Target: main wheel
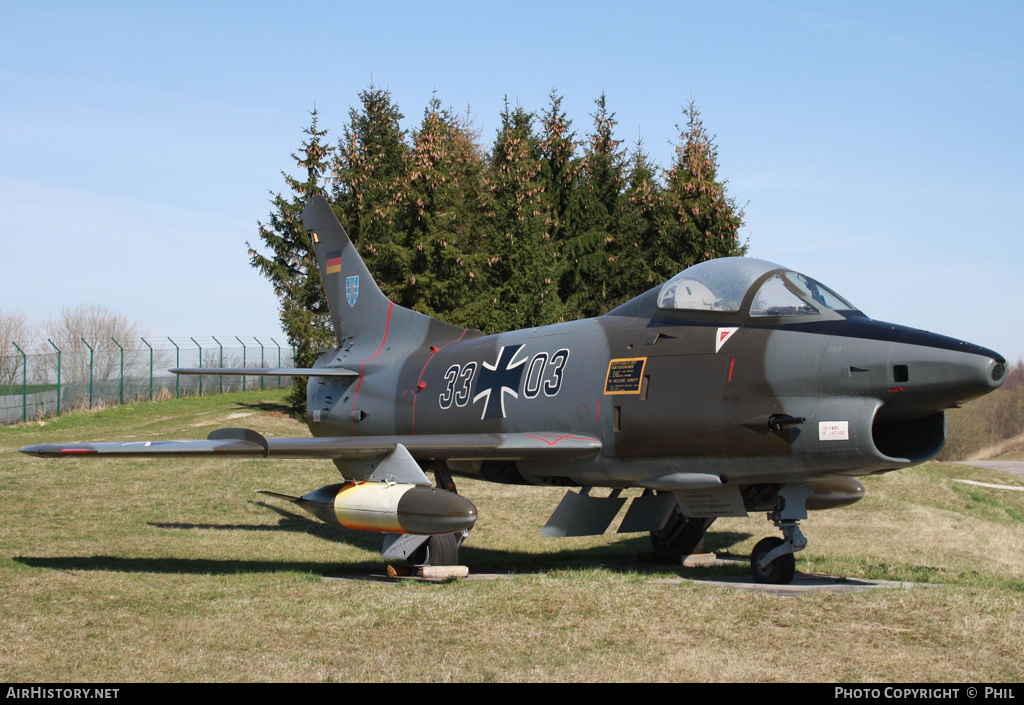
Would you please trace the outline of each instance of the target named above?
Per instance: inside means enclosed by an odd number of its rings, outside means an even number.
[[[755,582],[766,584],[787,584],[791,583],[795,573],[795,557],[793,553],[784,554],[762,569],[758,567],[758,563],[767,553],[786,542],[778,537],[767,537],[758,542],[753,549],[751,556],[751,570]]]
[[[687,519],[677,508],[664,529],[649,532],[654,553],[660,561],[678,563],[683,557],[702,551],[706,529],[715,520],[711,519],[695,518]]]
[[[458,553],[460,545],[461,533],[433,535],[407,558],[407,564],[414,565],[449,566],[458,564]]]

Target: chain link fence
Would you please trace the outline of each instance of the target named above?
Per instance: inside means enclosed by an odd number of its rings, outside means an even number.
[[[193,395],[287,387],[292,383],[290,378],[236,375],[174,375],[167,370],[175,367],[234,368],[293,367],[292,349],[271,339],[199,337],[164,339],[142,338],[136,341],[86,341],[60,349],[53,341],[31,344],[12,343],[11,350],[0,350],[0,424],[9,424],[59,415],[71,410]]]

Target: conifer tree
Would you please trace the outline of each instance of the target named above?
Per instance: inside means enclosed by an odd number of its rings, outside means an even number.
[[[484,203],[483,158],[473,133],[469,113],[462,119],[449,109],[442,109],[440,100],[435,95],[426,110],[420,127],[413,135],[408,203],[411,212],[407,244],[412,253],[409,272],[404,283],[405,305],[428,315],[462,325],[476,325],[465,317],[464,307],[482,290],[483,281],[476,275],[480,268],[478,257],[483,224],[480,212]]]
[[[334,190],[333,199],[340,211],[343,225],[385,294],[399,303],[404,303],[401,290],[412,258],[404,242],[410,225],[408,203],[410,149],[400,123],[404,116],[392,99],[390,91],[372,85],[360,93],[361,110],[350,109],[350,122],[345,128],[337,146],[337,155],[333,165]]]
[[[560,280],[560,292],[570,316],[585,317],[600,315],[608,308],[609,301],[618,298],[620,286],[618,281],[623,267],[628,266],[628,261],[620,259],[618,242],[624,182],[624,155],[620,147],[621,141],[614,138],[615,117],[607,111],[605,94],[594,101],[598,109],[592,115],[594,122],[593,132],[588,135],[581,164],[582,176],[574,195],[570,234],[565,244],[566,265]]]
[[[580,175],[580,164],[575,155],[576,149],[575,132],[571,131],[571,122],[561,108],[562,98],[553,90],[550,95],[551,106],[542,114],[541,122],[542,134],[540,145],[541,170],[540,177],[543,189],[543,199],[547,212],[547,235],[557,243],[562,243],[568,229],[572,201]]]
[[[586,177],[587,190],[592,194],[588,211],[588,228],[597,228],[610,232],[617,231],[616,222],[621,206],[620,201],[624,185],[625,154],[620,149],[622,142],[614,138],[614,130],[617,123],[614,113],[609,113],[606,106],[606,97],[603,93],[595,102],[597,109],[592,115],[594,122],[594,131],[588,137],[588,142],[584,157],[584,170]]]
[[[683,112],[688,121],[677,146],[673,165],[666,173],[662,230],[663,235],[660,259],[670,267],[670,271],[678,271],[693,264],[713,258],[741,254],[746,250],[739,241],[738,231],[742,224],[743,213],[726,193],[726,183],[718,179],[717,147],[703,126],[696,104],[692,100]]]
[[[630,153],[626,188],[624,192],[620,234],[618,240],[619,257],[624,263],[619,272],[620,289],[610,303],[618,305],[640,294],[675,274],[660,261],[658,254],[662,247],[661,216],[663,208],[662,187],[657,177],[657,171],[643,147],[643,141],[639,139]]]
[[[533,130],[533,114],[518,106],[511,110],[506,99],[499,130],[491,153],[488,180],[494,203],[485,243],[486,259],[483,273],[488,292],[472,304],[467,313],[486,333],[547,324],[559,320],[561,306],[556,292],[558,265],[554,244],[547,230],[542,194],[540,142]]]
[[[410,141],[399,123],[404,118],[388,91],[372,85],[360,94],[361,107],[353,110],[335,149],[326,144],[315,109],[300,150],[291,156],[305,178],[284,175],[291,195],[273,194],[270,220],[259,224],[260,237],[270,252],[266,257],[250,247],[251,264],[270,279],[281,302],[281,318],[299,366],[312,366],[317,350],[332,343],[333,334],[312,245],[301,224],[301,211],[310,196],[323,193],[330,176],[334,209],[386,295],[399,304],[457,324],[493,332],[547,324],[571,317],[598,315],[702,260],[745,252],[737,234],[744,216],[718,177],[717,149],[692,101],[683,111],[686,118],[673,163],[661,181],[641,142],[627,155],[614,135],[616,123],[603,95],[595,101],[593,129],[581,146],[555,90],[540,120],[540,135],[534,129],[535,114],[506,103],[494,143],[486,158],[468,116],[460,118],[433,97]],[[296,380],[289,401],[304,412],[305,380]]]
[[[325,193],[323,181],[332,149],[324,141],[327,131],[318,129],[318,113],[314,108],[310,126],[303,131],[306,137],[299,152],[291,155],[304,180],[282,173],[291,194],[287,197],[280,193],[272,194],[273,207],[268,223],[258,222],[259,236],[271,254],[263,255],[249,245],[250,263],[271,281],[281,306],[280,319],[293,351],[295,366],[311,367],[316,360],[316,351],[334,343],[334,334],[311,239],[301,224],[301,214],[309,197]],[[305,414],[306,378],[294,378],[292,388],[287,398],[289,404],[301,415]]]

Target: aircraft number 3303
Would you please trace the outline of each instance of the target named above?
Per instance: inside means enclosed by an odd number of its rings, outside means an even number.
[[[485,400],[485,416],[492,416],[487,412],[492,390],[501,401],[495,408],[504,417],[503,397],[507,395],[518,398],[521,385],[523,396],[528,399],[536,398],[542,393],[549,397],[556,396],[561,389],[565,367],[571,352],[564,348],[552,353],[541,351],[532,356],[519,358],[518,354],[523,346],[510,346],[499,349],[497,358],[493,363],[472,361],[464,364],[453,364],[444,372],[445,389],[439,396],[439,408],[464,407],[471,401]]]

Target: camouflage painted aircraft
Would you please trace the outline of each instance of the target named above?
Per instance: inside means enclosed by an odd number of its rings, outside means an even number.
[[[266,493],[292,502],[329,523],[385,534],[383,556],[421,564],[450,565],[477,516],[475,507],[456,492],[453,475],[503,483],[571,487],[541,532],[548,537],[603,534],[625,503],[624,488],[640,488],[620,523],[619,532],[649,532],[656,555],[671,562],[701,549],[706,528],[717,518],[764,511],[782,534],[759,541],[750,559],[756,581],[788,584],[796,571],[794,553],[807,545],[798,525],[810,511],[858,502],[865,490],[855,477],[887,472],[924,462],[939,453],[947,436],[944,410],[997,388],[1006,376],[1005,358],[985,348],[923,331],[871,320],[840,296],[810,277],[758,259],[730,258],[703,262],[598,318],[485,336],[397,306],[383,295],[325,199],[315,197],[306,206],[302,223],[313,239],[338,341],[309,369],[246,369],[244,374],[307,376],[310,438],[268,439],[249,429],[220,429],[204,440],[38,445],[21,451],[44,457],[224,455],[332,459],[346,480],[300,496]],[[240,374],[240,369],[177,369],[177,373]]]

